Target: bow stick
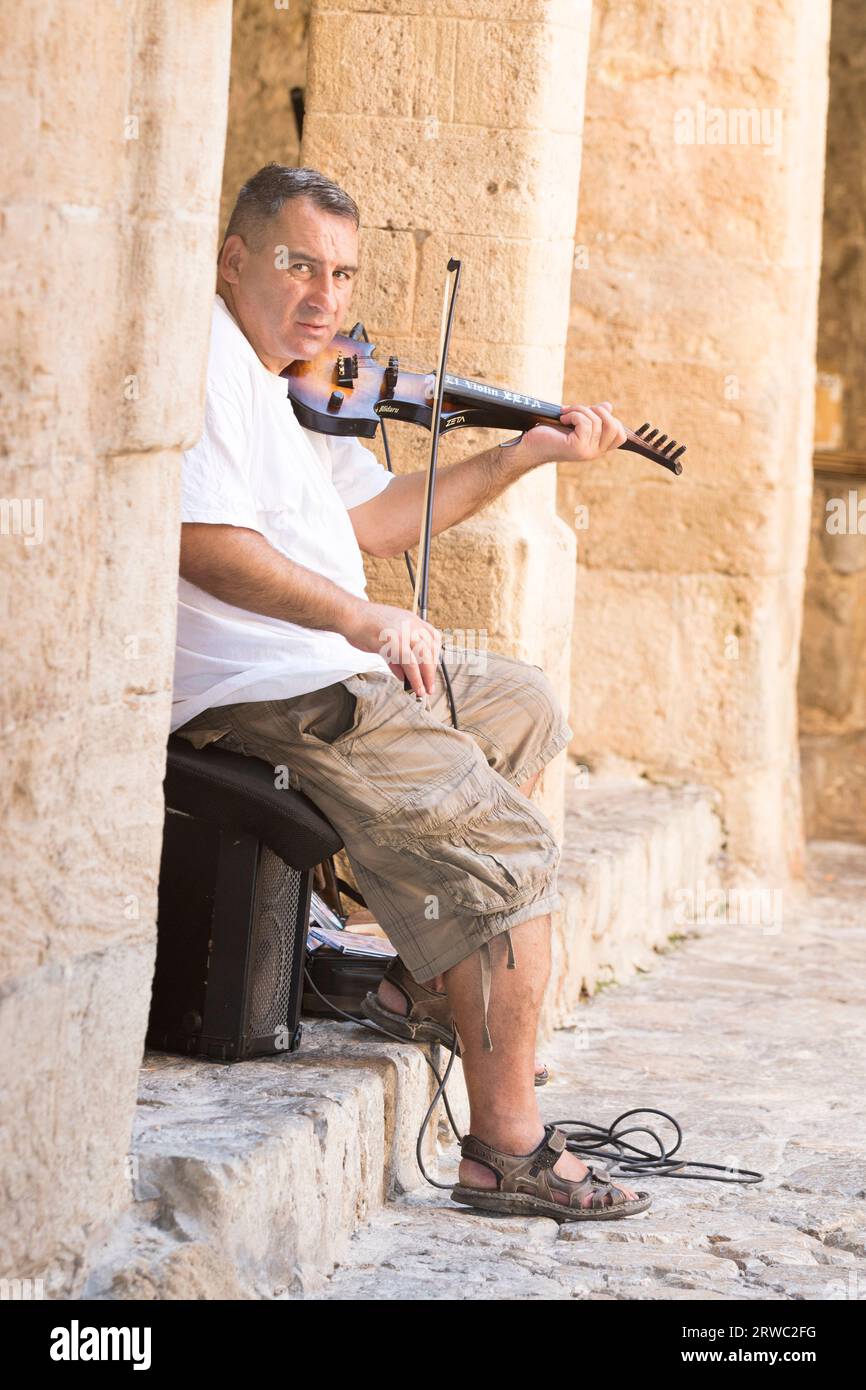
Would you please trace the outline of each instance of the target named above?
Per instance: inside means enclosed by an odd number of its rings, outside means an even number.
[[[431,444],[425,488],[423,516],[413,600],[412,612],[426,622],[428,613],[429,562],[435,482],[443,398],[445,389],[445,372],[461,270],[461,261],[452,257],[448,260],[447,271],[454,276],[453,281],[446,279],[443,294],[439,350],[435,375],[434,407],[431,428]],[[424,709],[429,708],[429,697],[425,691],[423,698]],[[412,689],[405,678],[404,689]]]

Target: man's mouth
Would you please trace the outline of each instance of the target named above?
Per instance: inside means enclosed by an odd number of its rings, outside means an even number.
[[[301,322],[299,320],[299,326],[303,327],[311,331],[322,332],[326,331],[328,328],[328,324],[312,324]]]

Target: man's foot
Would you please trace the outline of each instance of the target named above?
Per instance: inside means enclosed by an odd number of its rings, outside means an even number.
[[[407,1015],[409,1007],[408,1003],[402,992],[388,980],[382,978],[377,993],[378,997],[385,1008],[401,1015]],[[440,975],[427,983],[427,988],[434,990],[444,990],[444,978]],[[544,1074],[546,1070],[545,1063],[540,1063],[536,1058],[535,1075],[539,1076]],[[573,1176],[569,1173],[564,1176]]]
[[[477,1162],[463,1158],[460,1163],[458,1173],[458,1182],[465,1187],[486,1188],[497,1188],[497,1176],[492,1170]],[[519,1154],[529,1154],[544,1138],[543,1125],[539,1134],[536,1130],[534,1138],[531,1131],[524,1137],[523,1133],[507,1137],[507,1141],[478,1135],[487,1143],[508,1153]],[[553,1168],[553,1172],[565,1179],[579,1181],[588,1173],[588,1166],[566,1148],[560,1155]],[[639,1194],[623,1184],[615,1182],[611,1184],[622,1192],[627,1199],[635,1199]],[[567,1204],[567,1194],[554,1190],[553,1195],[556,1201]],[[591,1192],[581,1200],[581,1207],[589,1207],[593,1199]],[[605,1198],[605,1206],[613,1205],[609,1192]]]

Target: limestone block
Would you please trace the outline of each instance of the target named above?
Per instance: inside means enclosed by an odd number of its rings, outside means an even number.
[[[310,1288],[346,1254],[351,1234],[387,1200],[424,1184],[415,1153],[417,1134],[436,1085],[420,1048],[376,1037],[355,1025],[306,1020],[299,1052],[227,1064],[160,1053],[146,1053],[132,1141],[135,1207],[108,1234],[96,1254],[84,1296],[131,1299],[150,1287],[161,1297],[192,1297],[211,1266],[217,1281],[203,1296],[220,1297],[220,1288],[237,1286],[242,1297],[278,1298]],[[436,1136],[438,1113],[434,1113],[421,1151],[426,1170],[437,1177]],[[183,1261],[180,1252],[188,1246],[194,1251]]]
[[[359,238],[359,273],[350,313],[344,331],[349,331],[359,319],[363,322],[371,339],[377,343],[380,333],[385,333],[385,339],[374,360],[384,365],[395,348],[392,344],[405,337],[411,337],[414,313],[414,289],[424,234],[412,231],[362,226]]]
[[[850,840],[862,843],[866,837],[866,733],[862,729],[850,734],[803,734],[800,741],[804,816],[807,836],[811,838]]]
[[[157,874],[163,822],[162,782],[165,764],[166,708],[146,699],[132,705],[126,719],[120,719],[117,706],[106,706],[91,718],[84,733],[70,739],[70,718],[60,718],[43,728],[38,726],[9,742],[7,758],[11,788],[3,797],[4,827],[2,839],[4,859],[10,866],[2,888],[2,954],[4,973],[21,974],[50,960],[65,963],[81,952],[104,950],[113,943],[126,942],[131,948],[150,934],[155,916]]]
[[[588,0],[497,0],[496,13],[499,20],[520,23],[544,23],[574,28],[583,33],[588,32],[591,6]],[[453,16],[463,20],[487,20],[490,16],[491,6],[488,0],[407,0],[379,0],[377,10],[384,14],[399,14],[407,10],[419,15]],[[367,0],[321,0],[316,0],[316,9],[324,12],[337,9],[351,12],[367,10]]]
[[[726,852],[733,863],[738,863],[760,877],[762,883],[783,889],[789,881],[802,880],[805,854],[802,815],[801,772],[799,749],[792,757],[782,757],[763,766],[744,766],[734,776],[724,777],[714,774],[713,783],[722,796],[722,816],[726,834]]]
[[[304,120],[303,162],[323,170],[362,204],[363,222],[376,226],[412,226],[459,235],[477,235],[481,227],[485,236],[534,237],[543,226],[545,235],[557,240],[573,235],[579,155],[578,137],[572,132],[527,131],[471,125],[435,125],[428,119],[395,119],[390,122],[386,147],[375,141],[345,143],[345,130],[349,113],[336,115],[319,111],[310,88],[311,107]],[[478,212],[484,189],[483,214]]]
[[[593,465],[559,465],[559,513],[575,529],[580,563],[593,570],[652,570],[664,572],[720,573],[743,576],[771,575],[796,567],[806,551],[803,496],[793,489],[739,491],[733,495],[728,488],[699,486],[683,475],[676,479],[656,466],[657,478],[628,477],[629,454],[615,450],[624,476],[602,481],[593,479]]]
[[[329,11],[328,7],[315,5],[306,79],[317,113],[364,112],[365,123],[381,122],[382,139],[374,141],[380,157],[387,161],[393,120],[448,121],[452,116],[455,58],[460,28],[459,20],[434,14],[424,16],[411,11],[401,13]]]
[[[166,695],[170,690],[170,666],[166,668],[166,654],[173,648],[179,528],[165,526],[166,515],[178,515],[180,459],[173,451],[128,457],[110,471],[101,470],[98,460],[70,458],[41,467],[0,471],[5,496],[27,497],[37,504],[41,539],[31,545],[24,536],[9,537],[0,550],[0,564],[5,574],[3,613],[8,631],[15,631],[17,659],[0,696],[6,728],[24,718],[36,702],[44,720],[66,707],[75,685],[96,704],[156,688]]]
[[[709,789],[692,786],[672,788],[648,786],[635,779],[585,777],[585,770],[569,763],[566,778],[565,838],[558,885],[566,906],[553,932],[551,984],[543,1011],[542,1036],[567,1022],[575,1027],[575,1010],[585,994],[593,994],[599,983],[622,982],[636,970],[652,970],[658,963],[656,948],[664,947],[671,932],[683,930],[678,915],[684,899],[700,881],[708,892],[720,882],[721,829],[716,797]],[[580,1050],[587,1042],[577,1023],[576,1049]]]
[[[829,7],[718,11],[708,7],[694,13],[644,0],[621,5],[602,0],[594,9],[581,196],[565,391],[569,399],[610,399],[631,428],[644,420],[688,445],[683,477],[666,490],[655,466],[612,454],[597,467],[566,470],[562,496],[568,514],[587,497],[597,503],[584,542],[576,602],[572,701],[585,750],[624,758],[653,775],[686,775],[690,767],[725,792],[726,825],[752,862],[758,841],[775,865],[798,861],[800,834],[772,849],[773,828],[794,827],[797,798],[789,793],[789,769],[796,759],[794,702],[802,579],[808,533],[816,316]],[[632,619],[620,625],[623,594],[634,583]],[[602,507],[599,489],[619,483],[622,497]],[[644,569],[624,580],[625,552]],[[625,487],[632,478],[641,508],[625,503]],[[638,534],[645,511],[655,523]]]
[[[2,1105],[8,1133],[15,1115],[27,1120],[14,1126],[14,1142],[6,1147],[1,1261],[4,1277],[45,1277],[47,1297],[69,1297],[84,1264],[90,1242],[100,1237],[127,1202],[130,1188],[129,1145],[141,1041],[145,1031],[154,958],[153,938],[133,948],[126,941],[64,964],[47,962],[41,969],[5,981],[0,1009],[0,1032],[4,1056],[15,1063],[4,1067]]]
[[[856,532],[834,535],[827,532],[827,502],[841,496],[848,521],[859,521],[856,504],[850,508],[845,491],[835,480],[821,479],[815,490],[812,512],[812,529],[805,599],[799,687],[802,727],[812,733],[848,733],[866,729],[866,535]]]
[[[23,73],[30,45],[41,50],[34,64],[41,77],[39,104],[49,130],[40,164],[41,197],[34,208],[23,181],[13,187],[4,254],[12,270],[13,346],[22,395],[14,404],[12,439],[17,452],[45,461],[56,429],[68,448],[108,451],[190,444],[200,429],[216,231],[215,207],[222,153],[211,133],[224,129],[230,6],[134,5],[131,15],[116,11],[101,29],[96,59],[111,77],[104,94],[92,79],[94,57],[88,58],[88,79],[80,80],[67,54],[80,50],[84,10],[75,18],[69,9],[47,39],[38,20],[29,41],[21,34]],[[56,72],[45,65],[45,44],[64,57]],[[173,54],[185,53],[186,76],[178,85]],[[44,427],[33,432],[32,410]],[[32,175],[31,165],[23,165],[21,181]]]
[[[480,330],[495,343],[518,342],[525,348],[545,349],[557,364],[568,334],[568,299],[539,294],[538,286],[549,275],[554,283],[568,284],[573,252],[572,238],[528,240],[458,235],[449,229],[447,233],[435,232],[423,242],[416,291],[416,320],[420,325],[437,323],[441,310],[444,269],[451,255],[462,260],[460,292],[455,312],[454,333],[464,340]],[[513,382],[513,389],[527,391]],[[497,307],[491,322],[491,306]]]
[[[452,116],[455,123],[499,124],[505,108],[509,126],[580,133],[583,127],[588,9],[581,25],[583,4],[576,3],[570,16],[555,18],[551,6],[541,22],[526,22],[529,17],[523,13],[518,24],[502,15],[502,6],[497,5],[486,21],[473,23],[470,37],[457,44]]]
[[[635,430],[644,420],[689,446],[682,464],[692,478],[735,489],[763,484],[807,487],[811,479],[811,432],[814,365],[808,354],[789,362],[762,347],[769,341],[797,341],[802,331],[803,306],[788,268],[732,262],[710,267],[697,256],[672,254],[666,229],[660,254],[650,254],[638,241],[596,245],[592,230],[579,223],[576,238],[588,263],[573,276],[570,342],[566,358],[566,390],[571,400],[611,400],[625,423]],[[610,343],[609,351],[600,352],[602,341]]]
[[[784,574],[752,579],[693,574],[674,576],[579,569],[572,651],[573,694],[570,721],[576,733],[571,749],[582,763],[614,754],[649,772],[654,769],[688,778],[696,772],[705,780],[754,765],[761,767],[787,757],[797,727],[793,693],[798,656],[800,576]]]

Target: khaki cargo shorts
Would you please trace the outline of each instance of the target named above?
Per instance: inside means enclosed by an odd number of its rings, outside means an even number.
[[[355,674],[317,691],[284,700],[237,703],[205,711],[176,731],[198,747],[219,739],[219,747],[267,760],[286,784],[306,793],[338,831],[366,903],[415,979],[425,983],[480,949],[484,1048],[493,1050],[486,1022],[491,980],[489,940],[506,934],[509,969],[517,965],[509,929],[561,906],[555,880],[561,852],[547,816],[517,789],[567,745],[571,735],[550,682],[540,667],[498,654],[445,646],[443,654],[451,680],[459,727],[454,729],[440,668],[427,711],[390,671]]]

